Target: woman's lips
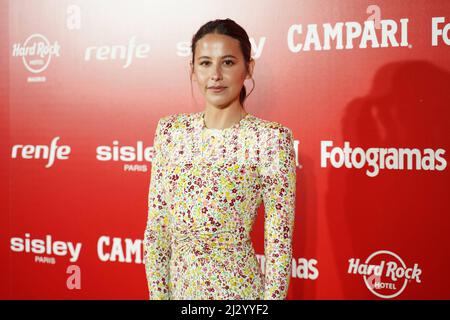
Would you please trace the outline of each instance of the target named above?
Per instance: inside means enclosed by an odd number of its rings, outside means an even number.
[[[213,92],[221,92],[225,89],[227,88],[225,87],[211,87],[207,89],[211,90]]]

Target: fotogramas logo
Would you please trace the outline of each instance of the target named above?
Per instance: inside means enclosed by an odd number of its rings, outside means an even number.
[[[52,44],[48,38],[41,34],[32,34],[22,43],[14,43],[12,46],[12,57],[21,57],[25,68],[30,72],[37,75],[28,78],[28,82],[41,82],[46,81],[46,76],[36,76],[45,71],[48,67],[53,57],[60,57],[60,46],[56,40]]]
[[[367,287],[373,294],[380,298],[389,299],[397,297],[404,291],[408,284],[413,282],[418,284],[422,283],[420,278],[422,271],[416,262],[411,268],[396,254],[390,251],[383,250],[372,253],[363,263],[358,259],[353,258],[349,259],[348,274],[362,275]]]
[[[366,175],[372,178],[377,176],[381,170],[391,170],[395,171],[404,170],[427,171],[442,171],[446,169],[447,165],[447,161],[444,157],[446,150],[442,148],[435,149],[427,148],[422,150],[418,148],[399,148],[391,147],[387,148],[371,147],[366,149],[358,146],[352,148],[349,141],[344,141],[344,147],[334,146],[334,141],[321,141],[321,167],[326,168],[330,165],[335,168],[340,168],[345,167],[351,169],[365,169]]]

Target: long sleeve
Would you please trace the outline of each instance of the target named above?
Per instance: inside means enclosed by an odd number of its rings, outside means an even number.
[[[168,205],[165,197],[164,174],[167,158],[164,154],[163,146],[164,144],[163,121],[162,117],[158,122],[153,145],[154,151],[154,155],[152,159],[150,183],[148,197],[148,216],[146,228],[144,236],[144,260],[149,292],[149,299],[156,300],[169,299],[169,263],[171,254],[170,241],[170,237],[168,225]]]
[[[291,275],[292,261],[292,238],[294,226],[295,212],[296,177],[296,163],[292,132],[288,127],[270,128],[266,141],[262,142],[263,148],[259,168],[262,185],[262,195],[265,209],[264,238],[265,263],[264,294],[264,300],[281,300],[286,298]]]

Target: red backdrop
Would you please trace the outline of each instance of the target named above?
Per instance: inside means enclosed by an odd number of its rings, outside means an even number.
[[[189,78],[190,39],[203,23],[218,18],[231,18],[247,30],[253,46],[255,89],[246,102],[246,111],[265,119],[280,122],[293,130],[297,157],[297,197],[292,276],[288,299],[450,299],[450,227],[448,189],[450,50],[450,3],[446,0],[386,1],[267,1],[104,1],[17,0],[1,2],[1,38],[1,144],[0,297],[5,299],[110,299],[148,299],[142,255],[142,241],[147,215],[147,195],[150,178],[152,141],[158,119],[166,114],[203,111],[203,99]],[[252,234],[259,261],[263,266],[263,205]],[[245,82],[249,92],[253,83]]]

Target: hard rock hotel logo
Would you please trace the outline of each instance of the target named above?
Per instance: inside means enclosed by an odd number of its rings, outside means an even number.
[[[12,46],[12,57],[22,58],[22,61],[25,67],[28,71],[36,76],[32,76],[28,77],[28,82],[42,82],[46,81],[46,76],[37,76],[47,70],[52,60],[52,57],[60,57],[61,46],[59,44],[55,39],[52,44],[47,37],[41,34],[36,33],[31,35],[22,43],[14,43]]]
[[[358,258],[352,258],[348,260],[349,264],[347,273],[362,276],[369,291],[379,298],[388,299],[394,298],[400,295],[405,289],[408,284],[412,282],[420,284],[421,280],[422,271],[416,262],[412,267],[408,265],[396,254],[387,250],[381,250],[373,253],[363,262]]]

